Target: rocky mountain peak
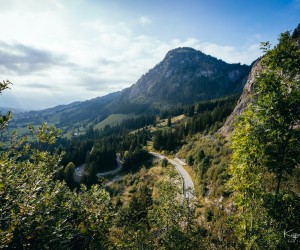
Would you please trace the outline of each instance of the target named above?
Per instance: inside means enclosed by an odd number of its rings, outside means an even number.
[[[205,54],[192,48],[183,47],[174,49],[168,52],[163,60],[147,73],[140,78],[133,86],[124,91],[122,98],[123,100],[143,102],[165,103],[170,104],[189,103],[216,98],[236,93],[241,92],[250,69],[248,65],[232,64],[227,64],[226,62]]]
[[[205,55],[200,51],[198,51],[192,48],[186,47],[180,47],[169,51],[166,55],[164,59],[165,60],[169,60],[173,58],[176,59],[190,56],[192,57],[196,55],[196,54],[200,55],[199,54]]]

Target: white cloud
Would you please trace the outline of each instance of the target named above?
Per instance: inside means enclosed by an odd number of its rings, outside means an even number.
[[[228,63],[235,63],[250,64],[262,54],[259,49],[260,45],[256,43],[248,45],[248,46],[241,49],[232,46],[224,45],[218,45],[218,44],[202,42],[197,39],[193,38],[189,38],[188,40],[182,41],[178,39],[171,40],[171,45],[175,47],[192,47],[203,52],[204,53],[225,61]]]
[[[195,46],[195,48],[196,48],[202,51],[207,54],[214,56],[225,61],[229,63],[239,63],[249,64],[258,58],[261,54],[259,50],[259,44],[255,44],[251,45],[248,47],[241,50],[231,46],[224,46],[215,44],[203,43]]]
[[[135,83],[139,77],[160,62],[168,51],[177,47],[189,46],[229,62],[235,62],[250,63],[259,56],[258,47],[255,43],[241,50],[234,47],[202,42],[196,38],[182,39],[176,39],[169,41],[164,41],[154,36],[134,33],[132,28],[125,22],[106,20],[99,18],[88,18],[76,19],[68,9],[57,0],[42,1],[26,0],[18,0],[7,6],[5,10],[0,10],[0,25],[1,35],[0,42],[7,44],[10,49],[6,53],[19,53],[20,51],[14,49],[14,45],[18,44],[38,52],[44,59],[44,64],[40,66],[39,62],[34,62],[37,70],[29,70],[21,75],[17,72],[13,73],[2,70],[0,61],[0,73],[2,79],[9,79],[14,83],[13,90],[0,98],[0,106],[13,106],[17,103],[28,108],[43,108],[69,102],[88,99],[122,89]],[[152,22],[148,17],[142,16],[139,20],[140,24],[148,24]],[[13,65],[18,65],[18,61],[15,61]],[[3,67],[9,67],[3,62]]]
[[[153,21],[149,18],[145,16],[141,16],[139,19],[139,23],[143,25],[147,24],[151,24],[152,22]]]

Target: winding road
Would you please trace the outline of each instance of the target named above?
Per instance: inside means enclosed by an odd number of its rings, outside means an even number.
[[[186,165],[183,161],[176,157],[172,159],[168,158],[165,156],[155,152],[148,152],[152,155],[162,160],[163,159],[167,159],[176,169],[181,177],[183,189],[183,198],[187,200],[195,200],[196,196],[195,195],[195,191],[194,184],[190,176],[183,166]],[[110,175],[114,175],[121,171],[123,166],[122,167],[122,162],[119,155],[117,153],[116,158],[117,164],[117,168],[111,171],[103,172],[101,173],[97,173],[97,177],[100,177]],[[82,165],[78,167],[77,166],[74,172],[74,180],[78,182],[79,182],[84,172],[84,165]]]
[[[158,153],[154,152],[148,152],[152,155],[160,159],[166,159],[174,166],[180,175],[182,180],[183,186],[183,193],[184,199],[190,200],[194,200],[196,198],[194,184],[190,176],[183,166],[185,165],[185,163],[177,157],[173,159],[170,159]]]
[[[97,177],[105,176],[109,175],[113,175],[119,172],[119,170],[120,172],[123,166],[122,165],[122,160],[121,162],[120,157],[117,153],[116,159],[118,167],[115,169],[110,171],[99,173],[96,174]]]
[[[117,173],[121,171],[123,166],[122,167],[122,162],[119,155],[117,153],[116,158],[117,164],[117,168],[113,170],[105,172],[97,173],[96,176],[98,177],[117,174]],[[84,163],[83,165],[76,167],[74,172],[73,175],[74,181],[79,183],[84,173],[84,169],[85,165]]]

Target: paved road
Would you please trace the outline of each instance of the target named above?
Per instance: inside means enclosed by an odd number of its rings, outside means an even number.
[[[115,182],[122,180],[123,176],[124,175],[118,175],[116,176],[110,181],[106,183],[105,182],[105,186],[109,186]]]
[[[99,173],[96,174],[97,177],[105,176],[109,175],[113,175],[119,172],[119,170],[120,172],[123,166],[122,165],[122,160],[121,162],[120,157],[118,154],[116,159],[118,167],[115,169],[114,170],[105,172]]]
[[[160,159],[165,159],[166,157],[158,153],[154,152],[149,152],[150,154]]]
[[[183,184],[183,193],[184,199],[190,199],[188,200],[195,199],[195,191],[194,184],[190,176],[186,170],[184,169],[183,165],[185,165],[185,163],[181,160],[177,158],[171,159],[168,158],[162,155],[155,152],[148,152],[152,155],[161,159],[162,159],[166,158],[171,164],[175,166],[176,169],[179,173],[181,177]]]
[[[118,174],[116,173],[120,172],[123,166],[122,167],[122,162],[119,155],[116,155],[116,159],[118,167],[115,169],[114,170],[105,172],[99,173],[96,174],[97,177],[111,175]],[[85,164],[82,165],[77,167],[76,167],[74,172],[73,175],[74,181],[79,183],[84,173]]]

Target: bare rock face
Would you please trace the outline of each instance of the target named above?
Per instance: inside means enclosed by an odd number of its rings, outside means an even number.
[[[251,100],[250,99],[255,83],[256,78],[260,73],[262,70],[261,62],[261,58],[256,60],[256,61],[253,65],[250,73],[249,74],[247,81],[244,87],[243,92],[234,110],[230,116],[227,119],[223,126],[219,131],[223,136],[227,137],[231,135],[233,131],[233,124],[236,118],[241,115],[241,114],[245,109]],[[294,31],[292,35],[292,37],[297,43],[300,48],[300,22],[297,27]]]
[[[244,87],[243,92],[234,110],[231,114],[227,119],[226,121],[219,131],[222,135],[226,137],[230,135],[233,131],[233,124],[236,118],[237,117],[241,115],[241,114],[247,106],[250,101],[250,97],[253,91],[253,86],[254,88],[256,78],[260,73],[262,69],[261,62],[259,58],[253,65],[253,66],[250,73],[249,74],[247,81]]]

